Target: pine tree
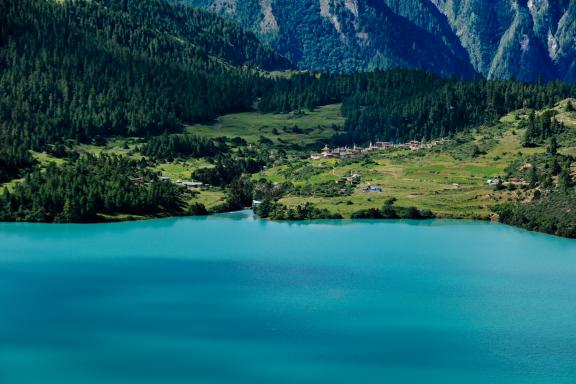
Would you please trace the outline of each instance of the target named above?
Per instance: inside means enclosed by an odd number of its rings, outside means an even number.
[[[69,223],[73,221],[72,211],[71,204],[69,199],[66,199],[60,217],[60,221],[65,223]]]
[[[558,178],[558,187],[561,192],[566,194],[570,191],[573,185],[573,182],[569,167],[565,167],[560,173],[559,177]]]
[[[552,156],[556,156],[557,154],[558,149],[558,145],[557,141],[555,137],[552,137],[550,140],[549,145],[547,149],[547,153]]]
[[[539,136],[538,134],[538,130],[536,126],[536,118],[534,110],[532,110],[529,116],[528,121],[527,128],[524,137],[523,146],[526,147],[531,147],[535,145],[534,141],[535,137]]]
[[[529,169],[528,174],[528,181],[530,185],[531,188],[534,188],[538,183],[539,179],[537,171],[535,166],[531,166]]]

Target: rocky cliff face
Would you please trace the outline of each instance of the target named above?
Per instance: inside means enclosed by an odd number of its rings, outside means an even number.
[[[430,0],[446,17],[452,28],[464,47],[469,53],[473,67],[488,78],[516,78],[522,80],[534,80],[540,76],[543,80],[559,79],[569,81],[575,81],[576,37],[576,1],[571,0]]]
[[[576,0],[293,0],[289,2],[282,0],[186,0],[193,5],[207,9],[237,20],[245,27],[251,29],[279,53],[290,59],[300,68],[344,72],[391,68],[400,66],[421,68],[444,75],[474,76],[476,72],[493,79],[514,78],[527,81],[559,79],[576,82]]]

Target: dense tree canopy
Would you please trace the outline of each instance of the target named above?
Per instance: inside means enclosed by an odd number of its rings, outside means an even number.
[[[554,118],[555,111],[547,111],[538,116],[532,111],[529,116],[528,120],[525,125],[526,127],[526,131],[524,139],[524,146],[530,147],[546,143],[549,139],[554,138],[565,131],[566,127]]]
[[[208,120],[222,113],[250,108],[259,88],[259,77],[242,65],[272,69],[290,66],[287,62],[259,44],[256,38],[239,27],[216,16],[184,6],[170,5],[162,0],[105,0],[56,2],[40,0],[0,0],[0,136],[4,141],[17,139],[34,147],[68,138],[87,141],[98,135],[147,135],[178,131],[183,121],[190,122]]]
[[[523,204],[516,204],[510,203],[499,206],[496,211],[499,213],[501,222],[534,231],[538,231],[566,237],[576,238],[576,211],[573,209],[576,201],[576,193],[561,193],[556,191],[548,194],[539,199]]]
[[[85,156],[61,166],[52,163],[44,170],[37,169],[26,176],[25,182],[19,183],[11,194],[6,188],[0,199],[0,220],[5,221],[78,222],[99,220],[98,214],[124,213],[129,214],[154,214],[164,212],[176,213],[180,211],[180,191],[175,185],[159,180],[156,174],[147,169],[146,164],[120,157],[102,155],[98,157],[92,156]]]
[[[313,108],[319,105],[343,101],[342,112],[346,118],[347,142],[351,144],[367,142],[371,140],[389,140],[400,141],[415,139],[445,137],[473,126],[494,121],[505,113],[525,107],[538,109],[549,106],[565,98],[576,95],[576,86],[561,83],[529,84],[512,81],[468,81],[439,78],[421,70],[398,70],[341,76],[303,74],[287,79],[278,79],[262,98],[258,106],[262,112],[283,112],[304,108]]]
[[[34,165],[35,161],[25,146],[20,145],[12,145],[10,146],[0,146],[0,183],[10,180],[19,176],[23,170],[28,169]]]
[[[194,158],[211,157],[226,151],[225,145],[219,146],[212,140],[192,135],[163,135],[156,137],[150,138],[141,150],[142,154],[151,158],[158,160],[172,161],[177,158]]]

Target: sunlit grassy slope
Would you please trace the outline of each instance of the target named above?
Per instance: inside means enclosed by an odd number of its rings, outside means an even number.
[[[344,124],[344,119],[340,112],[340,103],[321,107],[313,111],[306,111],[301,114],[296,113],[280,114],[261,114],[257,112],[248,112],[225,115],[212,124],[203,124],[191,125],[186,128],[187,132],[211,138],[222,137],[234,138],[239,137],[250,143],[258,143],[262,137],[269,139],[275,144],[299,145],[303,146],[316,143],[319,139],[328,139],[336,133],[335,127],[341,128]],[[294,127],[299,128],[294,131]]]
[[[291,206],[307,202],[347,217],[356,211],[368,208],[380,208],[389,197],[397,197],[399,206],[415,206],[421,209],[429,209],[440,216],[464,218],[489,218],[494,205],[512,198],[515,193],[506,191],[495,191],[493,187],[486,185],[486,179],[505,175],[507,166],[517,158],[544,151],[544,148],[523,148],[521,143],[524,132],[520,127],[520,122],[527,117],[527,111],[519,111],[505,116],[497,126],[480,128],[458,138],[445,145],[433,149],[416,152],[400,151],[372,155],[368,161],[338,161],[334,160],[316,161],[306,160],[299,163],[268,169],[255,177],[264,177],[276,182],[289,181],[295,184],[317,184],[331,180],[336,181],[342,176],[357,172],[362,175],[362,183],[356,187],[352,196],[340,197],[286,197],[280,202]],[[383,192],[363,192],[364,188],[369,185],[381,187]],[[486,154],[474,157],[470,154],[475,144]],[[566,153],[574,153],[575,148],[571,147],[560,150]]]

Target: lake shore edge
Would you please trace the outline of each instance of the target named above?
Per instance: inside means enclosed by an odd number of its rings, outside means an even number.
[[[205,219],[237,214],[245,214],[243,220],[250,219],[273,223],[302,224],[318,224],[338,222],[342,224],[371,223],[383,223],[387,222],[404,223],[441,222],[452,222],[487,223],[498,224],[528,233],[550,236],[563,239],[576,240],[575,238],[557,235],[540,231],[532,230],[500,222],[493,216],[489,218],[479,218],[459,216],[438,216],[431,218],[412,219],[408,218],[343,218],[290,220],[284,220],[259,217],[254,210],[249,208],[239,210],[219,212],[211,212],[205,215],[168,214],[148,215],[127,215],[107,216],[107,219],[72,223],[57,223],[17,221],[1,221],[0,224],[41,224],[53,226],[72,225],[86,226],[143,222],[150,222],[174,219],[197,218],[207,218]]]

